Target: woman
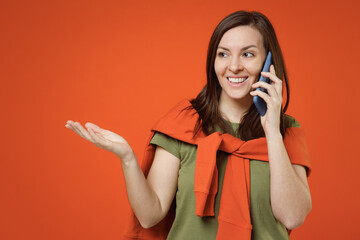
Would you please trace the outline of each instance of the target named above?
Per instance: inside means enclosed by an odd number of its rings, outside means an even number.
[[[121,160],[130,204],[136,217],[132,220],[126,236],[130,238],[159,239],[163,238],[174,239],[289,239],[290,230],[300,226],[311,209],[311,198],[307,180],[310,164],[303,135],[296,120],[284,114],[288,105],[289,91],[286,72],[281,50],[271,23],[265,16],[257,12],[238,11],[224,18],[215,29],[209,44],[207,60],[207,84],[195,99],[183,101],[177,105],[154,126],[149,144],[141,168],[129,144],[121,136],[90,123],[85,124],[87,130],[78,123],[69,120],[65,126],[97,146],[115,153]],[[260,116],[253,104],[253,98],[256,94],[267,103],[267,111],[264,116]],[[272,52],[274,65],[270,67],[270,72],[261,72],[268,51]],[[287,99],[284,109],[282,109],[283,78],[287,92]],[[271,79],[270,84],[258,81],[260,74]],[[268,94],[255,89],[260,87],[266,89]]]

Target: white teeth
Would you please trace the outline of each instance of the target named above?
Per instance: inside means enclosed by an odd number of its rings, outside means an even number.
[[[239,83],[244,82],[247,78],[248,77],[244,78],[231,78],[229,77],[227,78],[230,82],[235,83]]]

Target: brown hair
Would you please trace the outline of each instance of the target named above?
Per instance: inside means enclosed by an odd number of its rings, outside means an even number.
[[[289,103],[289,91],[288,80],[283,57],[274,29],[267,17],[258,12],[237,11],[229,15],[222,20],[215,29],[210,40],[208,48],[206,67],[207,77],[207,84],[201,91],[196,98],[191,100],[192,107],[198,112],[199,118],[194,129],[194,136],[202,129],[205,134],[210,134],[215,132],[215,125],[219,126],[225,133],[230,133],[234,134],[233,130],[229,122],[225,121],[221,116],[218,107],[221,90],[214,68],[214,64],[218,45],[225,32],[235,27],[242,26],[249,26],[253,27],[259,31],[263,38],[263,42],[266,52],[270,50],[272,54],[272,58],[277,77],[284,80],[287,94],[285,106],[281,111],[280,122],[280,130],[283,137],[285,132],[284,115]],[[239,120],[240,124],[237,134],[241,139],[246,141],[265,136],[265,134],[260,120],[260,116],[254,104],[252,104],[247,113]]]

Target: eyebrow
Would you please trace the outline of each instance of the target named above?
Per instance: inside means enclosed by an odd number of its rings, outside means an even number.
[[[246,50],[252,47],[258,48],[257,47],[256,45],[250,45],[243,47],[241,50],[241,51]],[[229,49],[221,46],[218,46],[218,48],[221,48],[227,51],[231,51]]]

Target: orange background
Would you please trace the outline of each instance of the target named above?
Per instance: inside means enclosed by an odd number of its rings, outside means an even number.
[[[359,6],[357,1],[304,1],[212,1],[189,0],[183,1],[2,1],[0,11],[0,67],[1,141],[0,182],[0,239],[117,239],[121,237],[126,219],[125,214],[129,209],[120,162],[116,156],[96,147],[64,127],[66,121],[70,119],[84,123],[89,121],[126,137],[140,159],[151,125],[180,99],[195,97],[205,83],[205,68],[206,50],[212,31],[222,18],[237,10],[257,10],[267,15],[275,27],[288,69],[291,87],[291,101],[288,113],[294,116],[306,131],[313,164],[313,172],[309,179],[314,207],[303,225],[292,232],[292,239],[354,239],[358,234],[360,208],[358,139],[359,133],[359,79],[358,75],[360,30]]]

